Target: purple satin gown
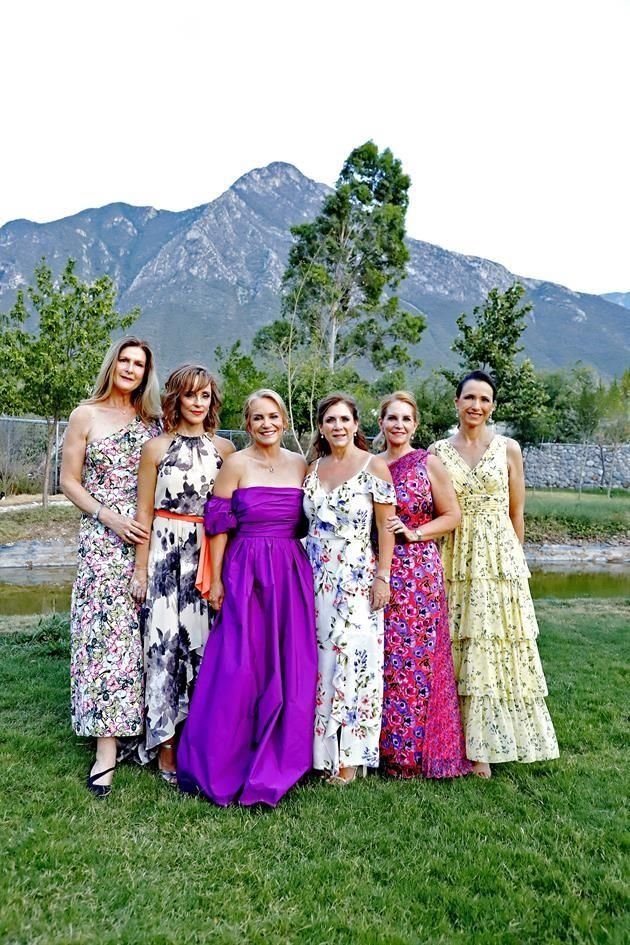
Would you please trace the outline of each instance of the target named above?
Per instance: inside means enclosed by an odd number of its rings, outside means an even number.
[[[206,506],[205,524],[208,534],[231,533],[223,562],[224,603],[210,633],[192,701],[177,752],[178,783],[183,792],[201,792],[218,805],[263,803],[272,806],[312,767],[313,737],[317,660],[312,569],[298,536],[303,529],[302,490],[298,488],[251,487],[236,490],[230,500],[212,497]]]

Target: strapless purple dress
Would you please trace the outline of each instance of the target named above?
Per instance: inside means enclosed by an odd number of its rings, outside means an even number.
[[[206,506],[205,524],[208,534],[230,533],[223,565],[224,603],[208,639],[197,683],[177,752],[178,783],[183,792],[202,793],[218,805],[263,803],[272,806],[312,767],[313,735],[317,663],[312,569],[298,536],[305,531],[302,508],[303,491],[298,488],[251,487],[236,490],[230,500],[212,497]]]

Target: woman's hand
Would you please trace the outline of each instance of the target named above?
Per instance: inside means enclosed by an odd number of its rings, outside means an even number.
[[[414,533],[402,522],[398,516],[395,515],[388,518],[386,522],[386,526],[387,531],[396,535],[404,537],[407,542],[410,542],[414,540]]]
[[[209,604],[214,611],[220,611],[224,598],[224,587],[222,582],[220,579],[211,581],[209,592]]]
[[[99,518],[102,523],[116,533],[125,543],[138,545],[146,543],[149,538],[149,533],[148,529],[135,519],[129,516],[122,515],[110,509],[103,508],[100,513]]]
[[[137,603],[141,603],[145,600],[147,591],[148,577],[146,568],[139,568],[136,566],[131,582],[130,587],[131,596]]]
[[[390,584],[376,575],[372,584],[370,596],[372,609],[376,611],[384,608],[389,603],[390,597]]]

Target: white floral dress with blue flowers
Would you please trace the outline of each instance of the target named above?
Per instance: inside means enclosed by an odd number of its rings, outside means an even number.
[[[370,541],[374,503],[396,505],[394,486],[367,472],[368,458],[364,468],[345,482],[327,493],[318,477],[317,464],[304,483],[304,508],[310,524],[306,548],[314,573],[318,651],[318,672],[314,748],[314,768],[336,774],[340,767],[362,766],[378,767],[383,689],[383,611],[373,611],[370,602],[370,592],[376,570],[376,558]]]

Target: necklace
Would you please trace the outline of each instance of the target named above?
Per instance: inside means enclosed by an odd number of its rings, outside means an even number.
[[[253,452],[252,454],[255,461],[262,465],[268,472],[273,474],[275,470],[275,466],[267,461],[259,458]]]

